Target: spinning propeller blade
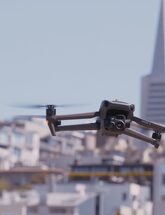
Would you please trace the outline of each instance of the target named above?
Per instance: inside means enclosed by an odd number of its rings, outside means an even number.
[[[58,104],[60,105],[56,104],[20,104],[12,105],[12,107],[28,109],[34,109],[49,108],[47,107],[51,106],[55,108],[62,107],[60,108],[70,107],[81,106],[84,104],[75,104],[71,103],[73,104]]]
[[[46,116],[44,115],[16,115],[14,118],[18,119],[16,118],[20,119],[24,119],[27,120],[35,118],[46,119]]]

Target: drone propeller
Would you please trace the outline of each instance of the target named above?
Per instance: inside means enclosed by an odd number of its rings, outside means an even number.
[[[29,120],[37,118],[40,119],[46,119],[46,116],[44,115],[17,115],[13,118],[17,119],[28,120]]]
[[[18,108],[37,109],[45,108],[49,108],[50,106],[54,108],[62,107],[62,108],[66,107],[70,107],[79,106],[83,104],[62,104],[58,105],[54,104],[24,104],[26,105],[22,104],[24,105],[20,104],[15,104],[17,105],[11,105],[14,107]]]

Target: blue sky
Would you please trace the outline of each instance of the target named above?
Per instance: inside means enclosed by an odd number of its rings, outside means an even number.
[[[37,113],[34,111],[18,110],[7,106],[8,104],[39,103],[84,103],[89,105],[81,107],[58,111],[62,113],[89,111],[98,110],[101,100],[106,99],[110,100],[117,99],[136,104],[136,114],[140,116],[140,85],[141,77],[149,73],[151,69],[154,46],[160,1],[150,0],[79,0],[2,0],[0,3],[0,99],[0,119],[7,118],[14,114],[25,113]]]

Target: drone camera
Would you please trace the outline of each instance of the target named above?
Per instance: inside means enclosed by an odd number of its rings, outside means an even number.
[[[115,125],[116,126],[114,121],[111,121],[109,124],[108,120],[105,124],[106,128],[110,127],[108,128],[113,129],[115,129]]]
[[[125,119],[126,121],[126,119],[125,115],[116,115],[114,119],[115,121],[115,126],[117,130],[124,130],[126,126]]]
[[[105,127],[108,131],[110,129],[120,131],[120,130],[124,130],[127,125],[128,127],[128,123],[126,121],[126,117],[123,115],[117,115],[110,117],[111,118],[105,120]]]
[[[121,120],[117,120],[116,123],[116,129],[121,130],[123,130],[125,127],[125,122]]]

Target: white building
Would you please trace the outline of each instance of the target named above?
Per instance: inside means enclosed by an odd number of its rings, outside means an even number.
[[[161,7],[159,15],[159,19],[157,32],[156,39],[152,68],[151,70],[151,74],[148,75],[142,78],[141,97],[141,114],[144,119],[165,124],[165,46],[165,37],[164,33],[165,19],[165,0],[161,0]]]
[[[37,192],[33,191],[29,191],[24,193],[14,192],[4,192],[1,194],[0,201],[0,214],[3,215],[11,215],[9,214],[16,215],[27,215],[28,208],[30,208],[34,207],[39,204],[40,200],[40,198]]]
[[[84,193],[95,193],[95,212],[97,211],[99,215],[106,215],[108,214],[113,215],[117,215],[120,211],[122,215],[132,215],[134,211],[138,215],[151,215],[152,213],[152,204],[150,200],[150,188],[146,186],[141,186],[137,184],[132,183],[114,184],[108,184],[101,182],[91,183],[89,182],[79,185],[75,183],[59,184],[55,185],[54,192],[60,193],[61,192],[74,193],[77,188],[81,188],[84,189]],[[85,213],[88,214],[90,213]]]
[[[165,162],[161,161],[160,161],[156,163],[154,169],[154,182],[153,186],[154,190],[153,194],[153,211],[154,211],[153,215],[164,215],[165,207]]]
[[[27,215],[27,210],[25,205],[21,203],[15,203],[11,205],[7,205],[3,204],[5,205],[0,205],[0,214],[3,215],[11,215],[9,214],[14,215]]]
[[[15,165],[16,163],[20,163],[26,165],[35,165],[39,162],[39,158],[40,138],[38,133],[30,130],[26,130],[25,127],[9,126],[2,126],[0,129],[0,167],[6,169],[10,167]]]
[[[3,194],[0,199],[0,214],[3,215],[11,215],[9,214],[16,215],[82,215],[86,214],[95,215],[95,194],[90,193],[90,194],[82,192],[77,192],[73,193],[69,192],[63,192],[57,193],[59,192],[45,194],[44,198],[40,198],[39,194],[37,192],[33,191],[28,191],[30,192],[26,192],[18,193],[20,192],[3,193]]]
[[[95,199],[96,199],[95,194],[81,193],[82,192],[72,193],[67,193],[65,192],[61,193],[56,192],[54,193],[49,193],[48,192],[46,201],[47,205],[47,209],[49,212],[50,215],[53,213],[54,214],[58,214],[65,215],[63,214],[70,215],[82,215],[87,214],[94,215],[96,214]],[[45,213],[39,213],[42,215],[45,215]],[[46,213],[47,215],[48,213],[48,212]]]
[[[56,184],[54,191],[50,192],[44,189],[40,186],[37,191],[21,192],[22,193],[17,192],[5,193],[1,196],[0,201],[0,215],[6,215],[10,214],[15,215],[85,215],[115,215],[119,214],[126,215],[152,215],[152,204],[149,200],[150,196],[150,191],[149,187],[137,185],[138,184],[106,184],[99,182],[100,183],[72,184],[74,183],[60,184]]]

